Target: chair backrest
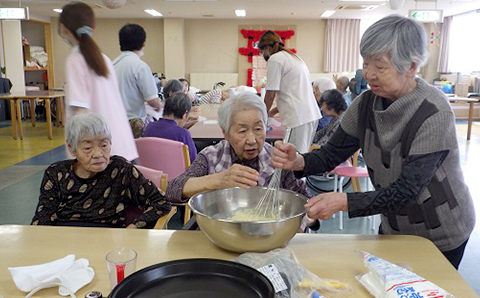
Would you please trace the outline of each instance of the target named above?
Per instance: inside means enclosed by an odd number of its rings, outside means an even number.
[[[151,169],[143,166],[135,165],[136,169],[140,171],[145,178],[153,182],[155,186],[165,192],[167,187],[167,183],[168,175],[163,173],[162,171]],[[127,225],[131,223],[144,212],[132,204],[126,207],[125,213]],[[166,225],[172,216],[170,214],[167,216],[163,216],[166,218],[161,219],[156,223],[155,228],[158,229],[162,229],[166,228]],[[174,213],[176,212],[176,207]]]
[[[184,172],[190,165],[190,160],[188,146],[180,142],[161,138],[150,137],[135,139],[136,146],[140,157],[136,160],[138,165],[144,166],[153,169],[162,171],[168,175],[168,181],[172,180]]]
[[[138,165],[134,166],[141,172],[143,176],[153,182],[156,187],[160,189],[164,192],[166,191],[167,184],[168,179],[168,175],[159,170],[155,170],[150,168]]]

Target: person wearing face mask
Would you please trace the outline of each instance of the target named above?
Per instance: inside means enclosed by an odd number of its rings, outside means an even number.
[[[306,65],[300,57],[285,47],[280,37],[274,31],[266,31],[262,36],[258,44],[261,53],[267,62],[267,79],[266,92],[264,100],[270,117],[277,113],[277,109],[282,118],[282,124],[292,129],[289,142],[295,145],[298,151],[302,153],[308,152],[310,146],[317,127],[318,121],[321,117],[319,108],[312,92],[310,73]],[[271,109],[274,99],[278,105],[276,109]]]
[[[63,7],[59,20],[59,34],[72,49],[65,63],[66,89],[66,100],[67,108],[66,115],[67,123],[75,114],[87,112],[97,113],[104,117],[107,123],[112,130],[112,137],[114,141],[112,148],[112,154],[121,156],[129,160],[137,159],[138,154],[131,131],[129,127],[125,109],[122,103],[115,72],[112,63],[108,57],[102,53],[92,38],[95,27],[95,17],[92,8],[83,2],[72,1]]]
[[[142,137],[147,123],[147,114],[145,102],[156,111],[160,111],[162,105],[158,96],[158,90],[151,70],[147,63],[140,59],[144,54],[144,50],[146,38],[146,32],[140,25],[134,24],[126,24],[119,32],[119,38],[120,48],[122,52],[113,62],[119,85],[122,100],[135,138]]]

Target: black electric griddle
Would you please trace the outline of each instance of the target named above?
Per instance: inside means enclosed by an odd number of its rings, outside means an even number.
[[[275,292],[272,284],[264,275],[253,268],[238,263],[215,259],[182,259],[153,265],[136,272],[127,277],[115,287],[109,296],[111,298],[274,298]]]

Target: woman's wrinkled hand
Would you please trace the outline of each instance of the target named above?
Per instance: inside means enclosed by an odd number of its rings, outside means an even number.
[[[291,170],[303,170],[303,156],[299,155],[297,156],[296,150],[295,146],[289,143],[284,143],[280,141],[276,141],[275,144],[271,159],[273,167],[282,169]]]
[[[220,180],[218,181],[222,188],[240,187],[247,190],[251,186],[257,186],[259,177],[259,172],[249,167],[237,164],[233,164],[227,171],[223,172],[217,177]]]
[[[188,129],[198,122],[199,118],[198,117],[194,117],[190,116],[187,119],[187,120],[184,126],[183,127],[183,128]]]
[[[309,218],[316,219],[326,220],[330,218],[335,212],[340,211],[348,211],[348,202],[346,193],[341,193],[332,192],[320,194],[312,198],[308,202],[304,207],[308,210],[307,214]]]

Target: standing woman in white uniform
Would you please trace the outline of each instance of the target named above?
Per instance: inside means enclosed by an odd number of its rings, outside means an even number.
[[[310,147],[321,115],[313,93],[310,78],[310,74],[307,66],[300,57],[285,47],[280,37],[274,31],[266,31],[262,36],[259,42],[258,46],[263,56],[267,62],[267,81],[265,99],[264,98],[270,118],[277,113],[277,109],[282,118],[282,124],[292,129],[289,142],[295,145],[296,149],[301,153],[307,153]],[[271,108],[275,98],[277,103],[276,109]]]
[[[115,72],[112,63],[108,57],[102,53],[92,38],[95,27],[95,18],[92,8],[85,3],[73,1],[63,7],[59,20],[59,34],[68,45],[73,48],[67,59],[65,65],[66,83],[67,121],[76,114],[86,112],[99,114],[104,118],[111,129],[112,137],[111,154],[121,156],[130,161],[137,158],[138,156],[132,132],[130,128],[126,112],[122,102]]]

